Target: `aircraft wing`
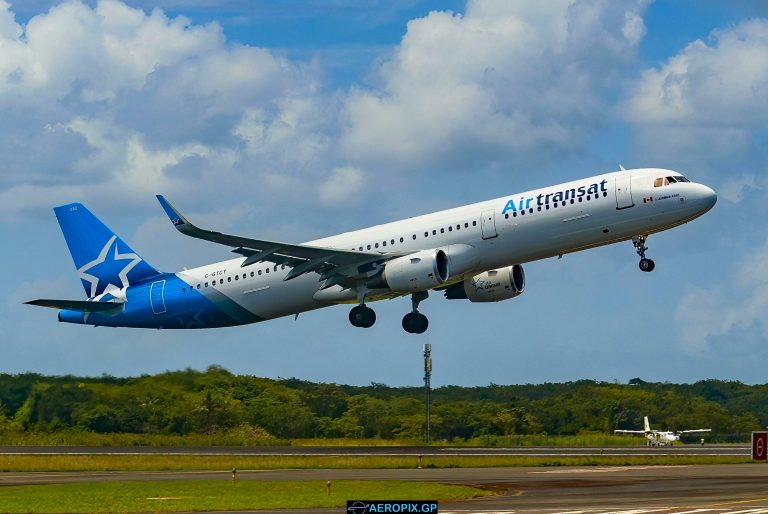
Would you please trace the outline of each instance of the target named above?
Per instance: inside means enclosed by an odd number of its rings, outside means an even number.
[[[243,267],[264,261],[287,265],[293,267],[284,280],[290,280],[306,273],[317,271],[325,282],[322,288],[327,288],[338,284],[353,283],[355,278],[362,278],[371,276],[377,272],[379,263],[404,254],[398,253],[361,252],[340,249],[319,247],[256,239],[222,233],[199,228],[190,222],[161,195],[157,195],[158,200],[177,230],[185,235],[217,243],[234,248],[233,252],[247,257],[240,265]]]
[[[701,433],[711,432],[711,429],[694,429],[692,430],[685,430],[676,432],[680,435],[681,434]]]
[[[644,435],[645,433],[644,431],[640,430],[615,430],[614,433],[621,434],[633,434]]]
[[[46,299],[38,299],[25,302],[27,304],[65,310],[72,310],[88,312],[106,312],[114,310],[118,310],[122,308],[124,302],[106,302],[84,301],[68,300]]]

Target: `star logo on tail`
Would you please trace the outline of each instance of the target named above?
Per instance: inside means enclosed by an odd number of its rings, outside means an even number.
[[[78,269],[81,280],[90,283],[90,297],[94,297],[106,291],[123,289],[129,285],[127,274],[142,260],[137,254],[133,253],[120,254],[117,241],[117,236],[113,235],[106,243],[97,258]]]

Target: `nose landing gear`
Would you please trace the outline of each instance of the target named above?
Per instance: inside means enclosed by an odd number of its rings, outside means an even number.
[[[641,271],[646,272],[652,272],[655,268],[655,262],[652,260],[645,257],[645,253],[648,248],[644,245],[647,238],[647,235],[639,235],[632,238],[632,242],[635,248],[637,253],[641,258],[639,262],[639,267]]]
[[[403,317],[402,324],[404,330],[409,333],[420,334],[425,332],[428,327],[428,318],[417,310],[420,302],[428,298],[428,292],[426,291],[412,293],[412,311]]]

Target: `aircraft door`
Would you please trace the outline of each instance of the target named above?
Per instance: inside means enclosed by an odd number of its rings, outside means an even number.
[[[166,312],[166,307],[164,301],[164,289],[166,281],[162,279],[161,281],[153,282],[150,287],[150,301],[153,313],[156,314],[161,314]]]
[[[498,236],[496,229],[495,220],[495,210],[488,210],[482,212],[481,219],[481,223],[482,239],[489,239],[494,238]]]
[[[617,207],[617,209],[624,209],[634,206],[631,190],[631,172],[620,172],[615,175],[615,192]]]

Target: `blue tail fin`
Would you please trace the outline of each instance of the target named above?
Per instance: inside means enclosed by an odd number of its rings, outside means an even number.
[[[118,290],[132,284],[160,273],[140,257],[120,238],[89,211],[86,207],[79,203],[73,203],[53,208],[87,295],[91,298],[114,290]]]

